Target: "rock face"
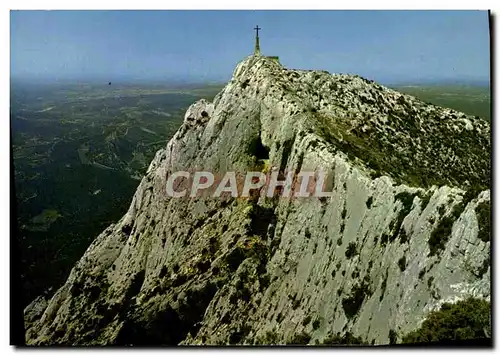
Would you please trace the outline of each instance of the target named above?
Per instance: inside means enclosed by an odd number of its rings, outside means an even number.
[[[187,110],[183,124],[164,149],[158,151],[135,194],[127,215],[101,233],[73,268],[66,282],[49,301],[39,298],[25,309],[26,336],[28,344],[251,344],[320,343],[331,334],[350,332],[375,344],[388,344],[391,330],[401,335],[417,328],[431,309],[471,296],[490,299],[490,237],[489,226],[490,124],[458,112],[430,105],[357,76],[285,69],[274,59],[252,56],[239,63],[231,80],[212,102],[198,101]],[[283,172],[325,170],[331,176],[327,184],[332,198],[171,198],[164,192],[168,175],[178,170],[206,170],[218,173],[262,169],[262,162]]]

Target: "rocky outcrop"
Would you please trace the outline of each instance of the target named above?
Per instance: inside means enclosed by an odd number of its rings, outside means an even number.
[[[356,76],[284,69],[277,61],[263,57],[250,57],[239,63],[230,81],[211,103],[201,99],[187,110],[183,124],[164,149],[158,151],[135,194],[126,216],[101,233],[74,267],[65,283],[49,301],[39,297],[25,311],[28,344],[250,344],[319,343],[332,334],[349,332],[377,344],[388,344],[391,330],[401,335],[417,328],[431,309],[471,296],[490,299],[489,182],[490,169],[490,126],[485,122],[452,110],[436,107]],[[323,170],[329,174],[328,191],[333,191],[333,197],[288,198],[282,197],[224,198],[169,198],[165,192],[167,177],[178,170],[207,170],[221,175],[228,171],[264,170],[268,167],[292,172]]]

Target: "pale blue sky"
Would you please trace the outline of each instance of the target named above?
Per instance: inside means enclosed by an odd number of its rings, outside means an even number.
[[[488,13],[484,11],[137,11],[11,11],[11,76],[32,79],[66,80],[81,79],[168,81],[174,79],[197,81],[211,80],[224,81],[229,78],[237,62],[252,53],[254,44],[254,27],[257,23],[261,28],[261,48],[264,55],[280,55],[281,63],[292,68],[327,70],[331,72],[353,73],[381,82],[402,82],[456,80],[489,80],[489,34]]]

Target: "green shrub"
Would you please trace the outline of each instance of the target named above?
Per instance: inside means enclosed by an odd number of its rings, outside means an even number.
[[[373,265],[373,260],[370,260],[368,264],[368,270],[370,271],[372,269]]]
[[[410,213],[415,195],[407,192],[403,192],[396,194],[395,199],[400,201],[402,205],[402,208],[398,215],[397,219],[392,222],[390,226],[392,230],[392,235],[388,236],[388,237],[391,242],[395,240],[398,235],[405,233],[403,227],[402,229],[402,224],[405,217]],[[403,236],[401,236],[401,239],[406,241],[406,234]]]
[[[401,271],[401,272],[405,271],[406,267],[406,258],[404,254],[403,257],[401,257],[398,261],[398,265]]]
[[[307,345],[309,342],[311,338],[312,337],[308,334],[304,332],[303,332],[293,336],[287,344],[296,345]]]
[[[400,201],[401,202],[403,206],[403,210],[408,212],[410,211],[413,204],[414,197],[415,195],[405,191],[404,191],[397,194],[396,193],[395,199]]]
[[[384,297],[385,292],[387,285],[388,274],[388,270],[386,270],[386,273],[382,282],[381,287],[381,294],[379,298],[379,300],[381,303]]]
[[[491,227],[490,221],[491,219],[490,206],[490,201],[484,201],[477,206],[475,210],[479,226],[478,237],[480,239],[484,242],[490,242]]]
[[[465,192],[463,199],[464,204],[467,204],[477,197],[480,193],[488,188],[485,186],[478,185],[474,184],[474,185],[468,188]]]
[[[281,323],[284,318],[284,316],[281,311],[277,316],[276,321],[278,322],[276,323]]]
[[[422,212],[427,206],[429,202],[432,195],[432,193],[428,192],[428,193],[424,195],[423,193],[419,193],[419,197],[421,198],[421,208]]]
[[[367,199],[366,204],[367,208],[370,209],[372,205],[373,201],[373,196],[371,196]]]
[[[439,251],[444,250],[446,244],[451,234],[453,224],[454,220],[451,216],[447,216],[442,219],[437,227],[431,233],[431,235],[428,241],[429,249],[430,249],[429,256],[433,256],[439,253]]]
[[[244,89],[249,85],[249,81],[251,80],[248,79],[246,80],[245,81],[240,83],[240,87],[243,89]]]
[[[342,304],[346,317],[350,319],[354,317],[358,312],[360,308],[366,297],[371,296],[372,292],[369,285],[370,281],[368,275],[360,284],[354,285],[349,296],[349,297],[343,299]]]
[[[390,329],[389,334],[389,340],[390,344],[396,344],[397,342],[397,335],[396,331],[395,331],[392,329]]]
[[[484,300],[472,298],[468,298],[454,304],[446,303],[442,305],[440,310],[436,311],[430,312],[420,328],[407,334],[403,338],[403,343],[438,342],[459,340],[491,338],[491,308],[490,303]]]
[[[357,255],[356,244],[355,242],[350,242],[346,250],[345,255],[348,259],[349,259]]]
[[[400,243],[404,243],[408,242],[408,237],[404,228],[401,228],[399,235],[400,239]]]
[[[484,260],[483,261],[482,265],[478,271],[479,276],[481,279],[483,275],[487,272],[489,267],[490,267],[491,263],[490,256],[489,256]]]
[[[463,201],[460,203],[456,204],[451,212],[448,216],[443,217],[438,225],[431,233],[431,235],[428,241],[429,249],[430,249],[429,256],[433,256],[437,254],[442,250],[444,250],[445,246],[451,235],[453,225],[456,219],[460,216],[464,209],[465,205]],[[440,215],[443,216],[444,212],[444,205],[439,210]]]
[[[305,234],[304,234],[307,239],[310,239],[311,235],[310,231],[306,228],[305,230]]]
[[[255,342],[258,344],[269,345],[273,345],[278,343],[278,336],[276,332],[272,331],[267,331],[263,339],[259,339]]]
[[[389,236],[385,233],[384,233],[381,238],[380,242],[382,246],[385,246],[387,243],[389,239]]]
[[[442,218],[444,216],[446,208],[445,205],[440,205],[438,208],[439,219],[440,218]]]
[[[431,288],[432,286],[432,284],[434,280],[434,276],[430,276],[428,279],[427,284],[428,288]]]
[[[348,345],[355,344],[364,345],[368,344],[368,342],[360,337],[353,336],[349,331],[342,336],[341,337],[339,332],[335,335],[332,335],[324,339],[323,343],[321,344],[326,345]]]

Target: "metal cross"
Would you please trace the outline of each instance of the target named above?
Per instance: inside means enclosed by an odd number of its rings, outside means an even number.
[[[257,31],[256,32],[257,38],[258,36],[258,32],[261,28],[260,29],[258,25],[253,29]]]

